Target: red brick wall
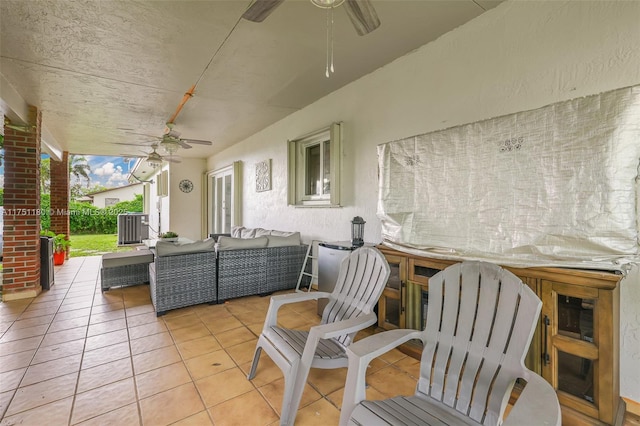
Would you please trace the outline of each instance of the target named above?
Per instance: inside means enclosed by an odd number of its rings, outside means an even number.
[[[61,161],[55,161],[51,158],[50,165],[50,191],[51,223],[50,230],[57,234],[61,233],[69,236],[70,232],[70,223],[68,214],[70,193],[70,182],[68,164],[68,152],[64,151]]]
[[[42,290],[40,284],[40,170],[41,114],[37,109],[32,107],[30,121],[35,126],[24,132],[5,127],[4,148],[4,219],[3,278],[3,300],[8,300],[35,296]]]

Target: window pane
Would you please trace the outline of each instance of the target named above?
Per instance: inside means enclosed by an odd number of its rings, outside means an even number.
[[[324,181],[323,190],[323,194],[330,194],[330,189],[331,183],[330,179],[331,175],[331,170],[330,165],[331,167],[330,159],[331,161],[330,150],[330,141],[326,141],[322,144],[324,145],[323,160],[323,183]]]
[[[400,326],[400,304],[399,300],[387,297],[385,301],[386,303],[385,322],[389,323],[398,327]]]
[[[585,400],[594,403],[593,385],[594,377],[593,365],[594,361],[561,351],[558,351],[558,389]]]
[[[594,299],[585,299],[559,294],[557,295],[558,317],[558,334],[590,342],[593,342],[593,311],[595,303]]]
[[[305,150],[306,174],[305,179],[305,195],[320,195],[321,164],[320,151],[320,145],[309,146]]]

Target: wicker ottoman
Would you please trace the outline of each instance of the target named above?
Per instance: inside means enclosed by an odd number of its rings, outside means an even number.
[[[149,282],[149,269],[148,265],[154,261],[154,255],[150,250],[146,249],[129,252],[111,253],[102,255],[101,282],[101,290],[104,291],[116,286],[122,286],[135,285]]]

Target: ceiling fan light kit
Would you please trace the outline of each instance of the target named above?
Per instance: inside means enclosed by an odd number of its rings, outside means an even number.
[[[312,4],[313,4],[318,7],[323,8],[330,8],[337,7],[344,3],[345,0],[310,0]]]

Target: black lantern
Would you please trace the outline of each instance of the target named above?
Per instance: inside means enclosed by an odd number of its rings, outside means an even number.
[[[351,241],[353,247],[360,247],[364,245],[364,228],[365,222],[362,217],[356,216],[351,222]]]

